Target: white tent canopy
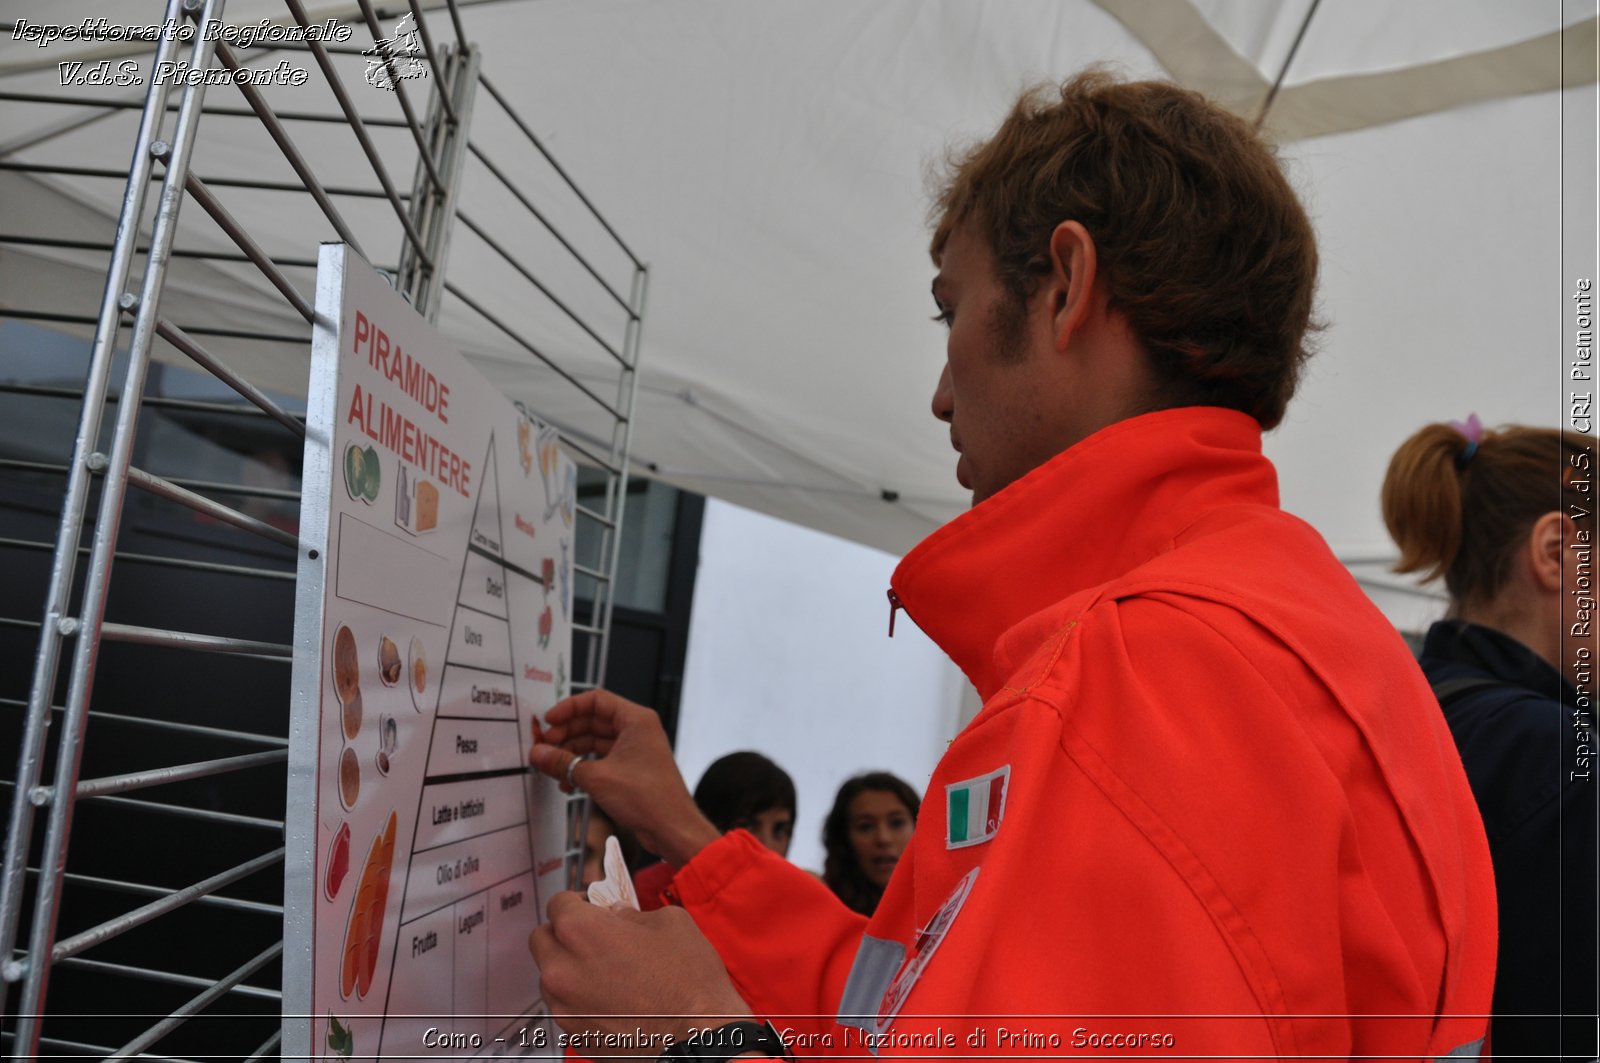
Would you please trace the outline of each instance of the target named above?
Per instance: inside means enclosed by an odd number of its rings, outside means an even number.
[[[682,486],[897,553],[964,508],[945,431],[927,413],[944,342],[927,295],[926,175],[945,149],[991,131],[1023,85],[1098,63],[1196,86],[1255,119],[1282,76],[1265,117],[1322,237],[1321,349],[1283,427],[1268,438],[1288,508],[1312,521],[1353,565],[1390,555],[1374,501],[1388,453],[1420,423],[1478,412],[1486,422],[1561,423],[1573,279],[1594,274],[1595,2],[1497,3],[1270,0],[496,0],[462,5],[461,17],[490,77],[652,271],[633,454],[642,470]],[[94,112],[5,103],[0,121],[0,158],[125,168],[134,111],[89,121]],[[114,181],[0,173],[5,232],[108,237],[121,189]],[[290,333],[300,324],[250,269],[183,262],[168,297],[173,316]],[[5,306],[93,307],[103,254],[0,245],[0,296]],[[578,421],[515,343],[447,296],[440,326],[505,390],[556,420]],[[454,283],[556,347],[585,342],[559,314],[518,287],[475,237],[457,231],[449,264]],[[65,59],[141,53],[127,44],[33,44],[0,40],[0,89],[98,97],[139,90],[61,89],[56,65]],[[334,233],[321,215],[268,195],[225,190],[229,208],[277,254],[305,256]],[[291,177],[254,122],[208,118],[195,168]],[[499,113],[481,101],[472,138],[552,203],[565,195]],[[226,352],[253,378],[282,392],[303,391],[304,351],[257,343]],[[335,175],[362,176],[351,136],[341,125],[294,126],[296,143]],[[381,199],[348,208],[379,263],[399,245],[398,225]],[[77,1],[38,5],[33,20],[66,23],[98,13],[132,24],[135,5]],[[465,190],[463,211],[494,225],[510,201],[488,181]],[[576,277],[561,290],[576,310],[614,324],[618,308]],[[273,89],[275,107],[334,111],[316,77],[306,89]],[[393,95],[365,86],[356,65],[344,67],[359,107],[394,113]],[[225,240],[199,211],[185,211],[183,244],[222,247]],[[277,2],[235,0],[229,22],[287,21]],[[537,270],[547,238],[533,231],[502,235]],[[573,210],[573,242],[624,263]],[[309,4],[314,18],[352,15],[354,3]],[[447,15],[433,11],[434,37],[453,39]],[[353,43],[371,44],[358,15]]]

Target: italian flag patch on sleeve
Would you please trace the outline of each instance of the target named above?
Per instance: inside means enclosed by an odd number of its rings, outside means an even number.
[[[1006,765],[992,772],[946,786],[947,818],[947,849],[955,849],[987,842],[995,835],[1003,817],[1010,767]]]

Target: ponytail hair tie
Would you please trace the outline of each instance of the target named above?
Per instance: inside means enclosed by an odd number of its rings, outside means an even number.
[[[1464,469],[1476,454],[1484,435],[1484,427],[1474,411],[1469,415],[1465,422],[1454,420],[1448,422],[1450,427],[1457,431],[1468,443],[1455,458],[1455,465],[1458,470]]]

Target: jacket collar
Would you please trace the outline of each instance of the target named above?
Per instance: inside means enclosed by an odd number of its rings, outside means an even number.
[[[1427,632],[1422,652],[1422,658],[1463,665],[1569,705],[1577,703],[1577,690],[1554,666],[1516,639],[1496,629],[1456,619],[1448,619],[1434,623]]]
[[[986,701],[999,687],[1009,672],[994,652],[1001,636],[1018,623],[1077,592],[1100,585],[1171,549],[1183,530],[1208,511],[1230,504],[1278,505],[1276,473],[1262,453],[1260,427],[1248,414],[1211,407],[1188,407],[1141,415],[1109,426],[1079,442],[933,533],[904,558],[891,579],[892,590],[909,616],[960,666]]]

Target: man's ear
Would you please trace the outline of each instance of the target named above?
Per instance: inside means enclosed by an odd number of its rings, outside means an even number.
[[[1065,350],[1072,337],[1082,329],[1094,308],[1097,259],[1094,241],[1083,225],[1076,221],[1063,221],[1053,230],[1050,240],[1051,273],[1049,291],[1052,332],[1057,350]]]
[[[1564,590],[1563,567],[1565,545],[1574,541],[1575,525],[1571,518],[1557,510],[1543,514],[1533,525],[1526,548],[1530,570],[1538,587],[1542,590],[1559,594]]]

